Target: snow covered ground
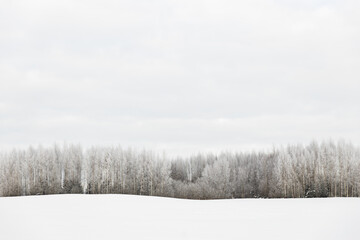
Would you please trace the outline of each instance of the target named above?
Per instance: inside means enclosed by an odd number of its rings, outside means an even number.
[[[360,239],[360,199],[351,198],[323,199],[250,199],[226,200],[210,200],[206,201],[171,199],[167,198],[121,195],[55,195],[51,196],[41,196],[0,198],[0,240],[21,240],[32,239],[36,240],[103,239],[155,239],[159,240],[182,239],[277,239]]]

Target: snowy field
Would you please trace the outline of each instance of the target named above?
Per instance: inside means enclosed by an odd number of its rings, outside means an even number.
[[[227,200],[210,200],[206,201],[171,199],[167,198],[121,195],[55,195],[51,196],[41,196],[0,198],[0,240],[19,240],[32,239],[36,240],[103,239],[154,239],[158,240],[183,239],[277,239],[360,239],[360,199],[349,198],[325,199],[249,199]]]

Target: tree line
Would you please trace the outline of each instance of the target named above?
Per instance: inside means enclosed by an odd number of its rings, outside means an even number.
[[[185,158],[181,157],[170,159],[164,154],[157,154],[151,151],[139,151],[117,147],[93,147],[85,150],[79,145],[55,145],[51,147],[30,147],[25,150],[16,149],[0,153],[0,196],[15,196],[76,193],[91,194],[128,194],[171,197],[193,199],[259,198],[293,198],[316,197],[359,197],[360,189],[360,149],[349,143],[342,141],[337,142],[329,141],[319,143],[314,141],[308,145],[292,145],[276,148],[268,152],[236,153],[226,152],[219,154],[200,154]]]

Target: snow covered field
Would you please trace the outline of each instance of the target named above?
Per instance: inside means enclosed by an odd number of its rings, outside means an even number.
[[[324,199],[256,199],[218,200],[199,201],[140,196],[118,195],[54,195],[52,196],[40,196],[0,198],[0,240],[7,240],[44,239],[48,240],[59,239],[63,240],[76,239],[155,239],[159,240],[180,239],[291,239],[360,239],[360,199],[348,198]]]

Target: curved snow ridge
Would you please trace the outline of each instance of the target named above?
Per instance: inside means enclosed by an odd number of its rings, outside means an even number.
[[[6,240],[45,239],[139,239],[257,239],[358,239],[358,220],[360,216],[360,198],[293,199],[252,199],[210,200],[202,201],[155,197],[127,195],[48,195],[46,196],[35,196],[0,198],[0,238]]]

